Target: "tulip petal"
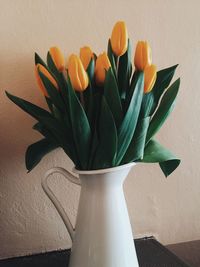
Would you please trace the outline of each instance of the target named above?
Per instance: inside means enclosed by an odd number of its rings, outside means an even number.
[[[63,55],[61,51],[58,47],[51,47],[49,52],[51,56],[51,57],[53,60],[55,65],[58,70],[58,71],[62,72],[65,68],[65,60]]]
[[[97,57],[95,68],[95,78],[97,85],[101,86],[104,83],[106,74],[106,70],[108,70],[111,66],[110,62],[106,53],[105,52],[101,54]]]
[[[148,66],[152,64],[152,58],[151,49],[148,43],[149,42],[143,41],[139,41],[136,46],[134,60],[135,68],[140,71],[144,71],[144,69]]]
[[[80,58],[84,67],[85,70],[87,70],[89,64],[92,58],[93,60],[94,56],[92,50],[91,51],[90,47],[86,46],[84,48],[83,46],[80,50]]]
[[[155,83],[157,75],[157,69],[155,65],[149,65],[151,66],[147,66],[144,70],[144,91],[145,93],[149,93],[152,89]]]
[[[74,89],[74,90],[79,91],[83,91],[88,87],[89,81],[88,76],[85,70],[79,57],[73,54],[72,54],[69,59],[68,66],[68,71],[71,82]]]
[[[128,35],[126,26],[125,22],[121,21],[118,21],[114,26],[112,31],[111,38],[111,44],[112,50],[116,56],[121,56],[126,52],[128,44]]]

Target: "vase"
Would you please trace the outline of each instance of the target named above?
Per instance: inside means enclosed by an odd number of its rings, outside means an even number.
[[[85,171],[78,170],[74,168],[73,171],[78,177],[64,169],[59,167],[50,169],[46,174],[42,180],[42,186],[45,192],[56,208],[68,230],[72,241],[72,246],[69,267],[139,267],[133,237],[133,235],[123,190],[123,184],[129,172],[136,163],[131,163],[120,166],[106,169]],[[66,177],[71,182],[81,186],[81,190],[75,229],[73,227],[66,213],[58,200],[48,185],[48,178],[54,173],[59,173]]]

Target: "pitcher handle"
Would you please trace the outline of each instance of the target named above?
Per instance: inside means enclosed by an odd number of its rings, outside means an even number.
[[[57,173],[61,174],[71,182],[78,185],[81,185],[80,179],[73,175],[69,172],[63,168],[59,167],[56,167],[51,169],[46,172],[44,177],[42,178],[42,182],[41,182],[43,190],[52,202],[57,210],[63,221],[67,229],[72,240],[73,242],[74,230],[74,229],[70,220],[67,214],[59,201],[53,192],[50,188],[48,184],[48,180],[49,176],[55,173]]]

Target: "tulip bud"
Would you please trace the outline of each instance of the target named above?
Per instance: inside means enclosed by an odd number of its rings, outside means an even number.
[[[68,72],[73,88],[77,91],[83,91],[88,87],[89,81],[88,76],[79,57],[77,55],[73,54],[72,54],[69,59],[68,66]]]
[[[121,56],[126,52],[128,44],[128,34],[125,22],[121,21],[118,21],[114,26],[111,37],[111,46],[113,51],[116,56]]]
[[[152,60],[151,49],[148,43],[149,42],[143,41],[139,41],[137,44],[135,54],[134,60],[135,68],[140,71],[144,71],[144,69],[148,66],[152,64]]]
[[[57,69],[61,72],[65,69],[65,60],[63,55],[61,51],[58,47],[51,47],[49,52],[54,63]]]
[[[149,93],[152,89],[155,83],[157,76],[157,69],[155,65],[149,65],[151,66],[147,66],[144,71],[144,93]]]
[[[86,47],[82,47],[80,50],[80,58],[84,67],[85,70],[87,70],[89,64],[92,58],[94,58],[94,55],[91,49],[89,48],[91,47],[84,46]]]
[[[105,77],[105,71],[109,69],[111,66],[109,59],[106,53],[105,52],[101,54],[97,57],[96,61],[95,70],[95,78],[96,82],[98,85],[102,85],[104,83]]]
[[[53,77],[43,65],[39,64],[38,63],[35,67],[35,73],[36,79],[40,89],[41,89],[42,93],[47,97],[48,97],[48,94],[46,89],[40,77],[39,72],[39,71],[45,75],[54,86],[57,89],[59,89],[58,85],[56,81]]]

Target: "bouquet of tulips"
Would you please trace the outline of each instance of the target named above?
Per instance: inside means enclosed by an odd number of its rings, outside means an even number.
[[[98,56],[88,47],[80,48],[80,57],[74,54],[70,56],[66,67],[63,55],[58,47],[51,47],[47,55],[47,64],[35,53],[35,73],[38,84],[46,100],[48,107],[48,111],[27,101],[6,92],[7,96],[18,106],[38,121],[33,127],[44,137],[40,140],[29,146],[26,152],[26,166],[29,171],[33,169],[45,155],[60,146],[73,162],[77,169],[88,170],[107,168],[117,166],[131,162],[138,162],[159,163],[163,173],[167,176],[174,171],[180,162],[172,153],[156,141],[154,137],[173,109],[180,84],[180,78],[170,85],[177,65],[161,70],[157,72],[156,66],[152,64],[151,49],[147,41],[139,41],[136,46],[134,61],[134,68],[132,62],[131,47],[125,23],[119,20],[115,25],[108,43],[107,51]]]

